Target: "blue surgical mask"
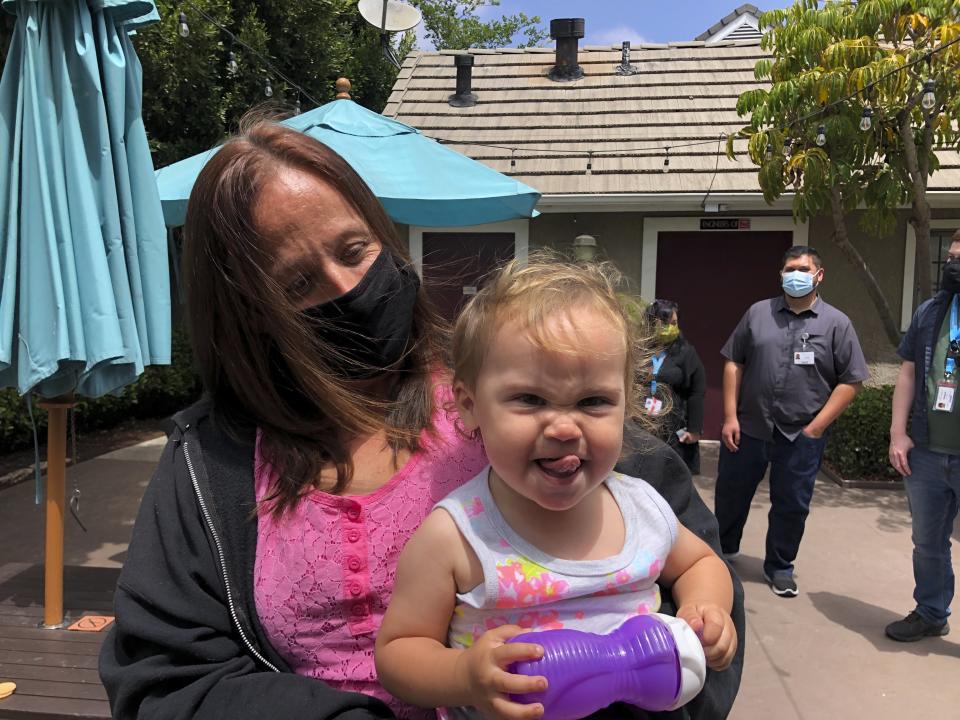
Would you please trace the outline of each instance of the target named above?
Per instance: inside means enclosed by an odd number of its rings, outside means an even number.
[[[815,289],[814,275],[800,270],[795,271],[782,273],[782,287],[785,292],[792,297],[797,298],[806,296]]]

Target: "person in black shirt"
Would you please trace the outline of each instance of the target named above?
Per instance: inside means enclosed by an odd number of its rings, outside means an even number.
[[[645,310],[649,326],[656,335],[656,351],[651,359],[650,374],[650,396],[645,406],[652,414],[667,410],[660,427],[661,437],[679,454],[693,474],[698,474],[700,469],[699,442],[703,427],[706,378],[704,367],[693,345],[685,339],[679,331],[677,302],[662,299],[653,301]]]

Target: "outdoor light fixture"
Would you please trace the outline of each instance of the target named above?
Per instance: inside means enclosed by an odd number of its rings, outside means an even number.
[[[238,65],[235,54],[232,50],[228,54],[228,60],[226,69],[229,75],[234,76],[238,71]]]
[[[179,35],[183,38],[188,37],[190,33],[190,29],[187,21],[187,17],[185,13],[181,11],[179,15],[179,24],[178,29]]]
[[[872,126],[872,117],[873,113],[872,108],[868,107],[864,107],[862,114],[861,120],[859,126],[862,131],[866,132],[870,130]]]
[[[936,103],[935,89],[936,85],[935,81],[932,79],[927,79],[923,85],[923,95],[921,101],[921,106],[926,110],[932,110]]]
[[[573,251],[575,260],[589,262],[594,260],[597,252],[597,242],[595,237],[588,234],[581,234],[576,237],[573,242]]]
[[[269,76],[268,78],[267,76],[264,88],[264,94],[267,98],[271,98],[274,93],[271,83]]]
[[[662,172],[666,173],[669,172],[670,159],[669,154],[670,148],[665,146],[665,156],[663,161],[663,165]]]
[[[819,124],[817,130],[817,135],[815,140],[817,145],[821,147],[825,145],[827,140],[826,136],[825,127],[823,124]]]
[[[591,176],[592,172],[592,152],[587,155],[589,156],[588,157],[586,167],[586,174]]]

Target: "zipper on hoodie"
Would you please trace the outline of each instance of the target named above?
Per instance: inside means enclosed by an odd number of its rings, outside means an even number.
[[[182,444],[183,451],[192,485],[205,521],[214,541],[218,553],[221,575],[226,591],[228,607],[234,625],[237,629],[242,641],[251,654],[265,666],[277,673],[282,672],[264,657],[247,636],[239,620],[234,601],[233,594],[226,568],[225,556],[219,534],[215,527],[206,502],[200,488],[189,452],[188,443],[181,433],[180,440]],[[189,424],[185,429],[189,429]]]

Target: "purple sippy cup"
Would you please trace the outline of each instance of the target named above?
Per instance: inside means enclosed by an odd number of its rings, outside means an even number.
[[[543,703],[545,720],[579,720],[615,702],[625,702],[646,710],[659,711],[677,708],[689,701],[702,689],[706,671],[705,658],[700,641],[686,622],[667,615],[652,614],[631,617],[609,634],[603,635],[569,629],[525,633],[514,637],[508,642],[529,642],[541,645],[545,651],[542,659],[515,663],[509,669],[511,673],[544,676],[548,682],[547,691],[511,696],[512,700],[521,703]]]

